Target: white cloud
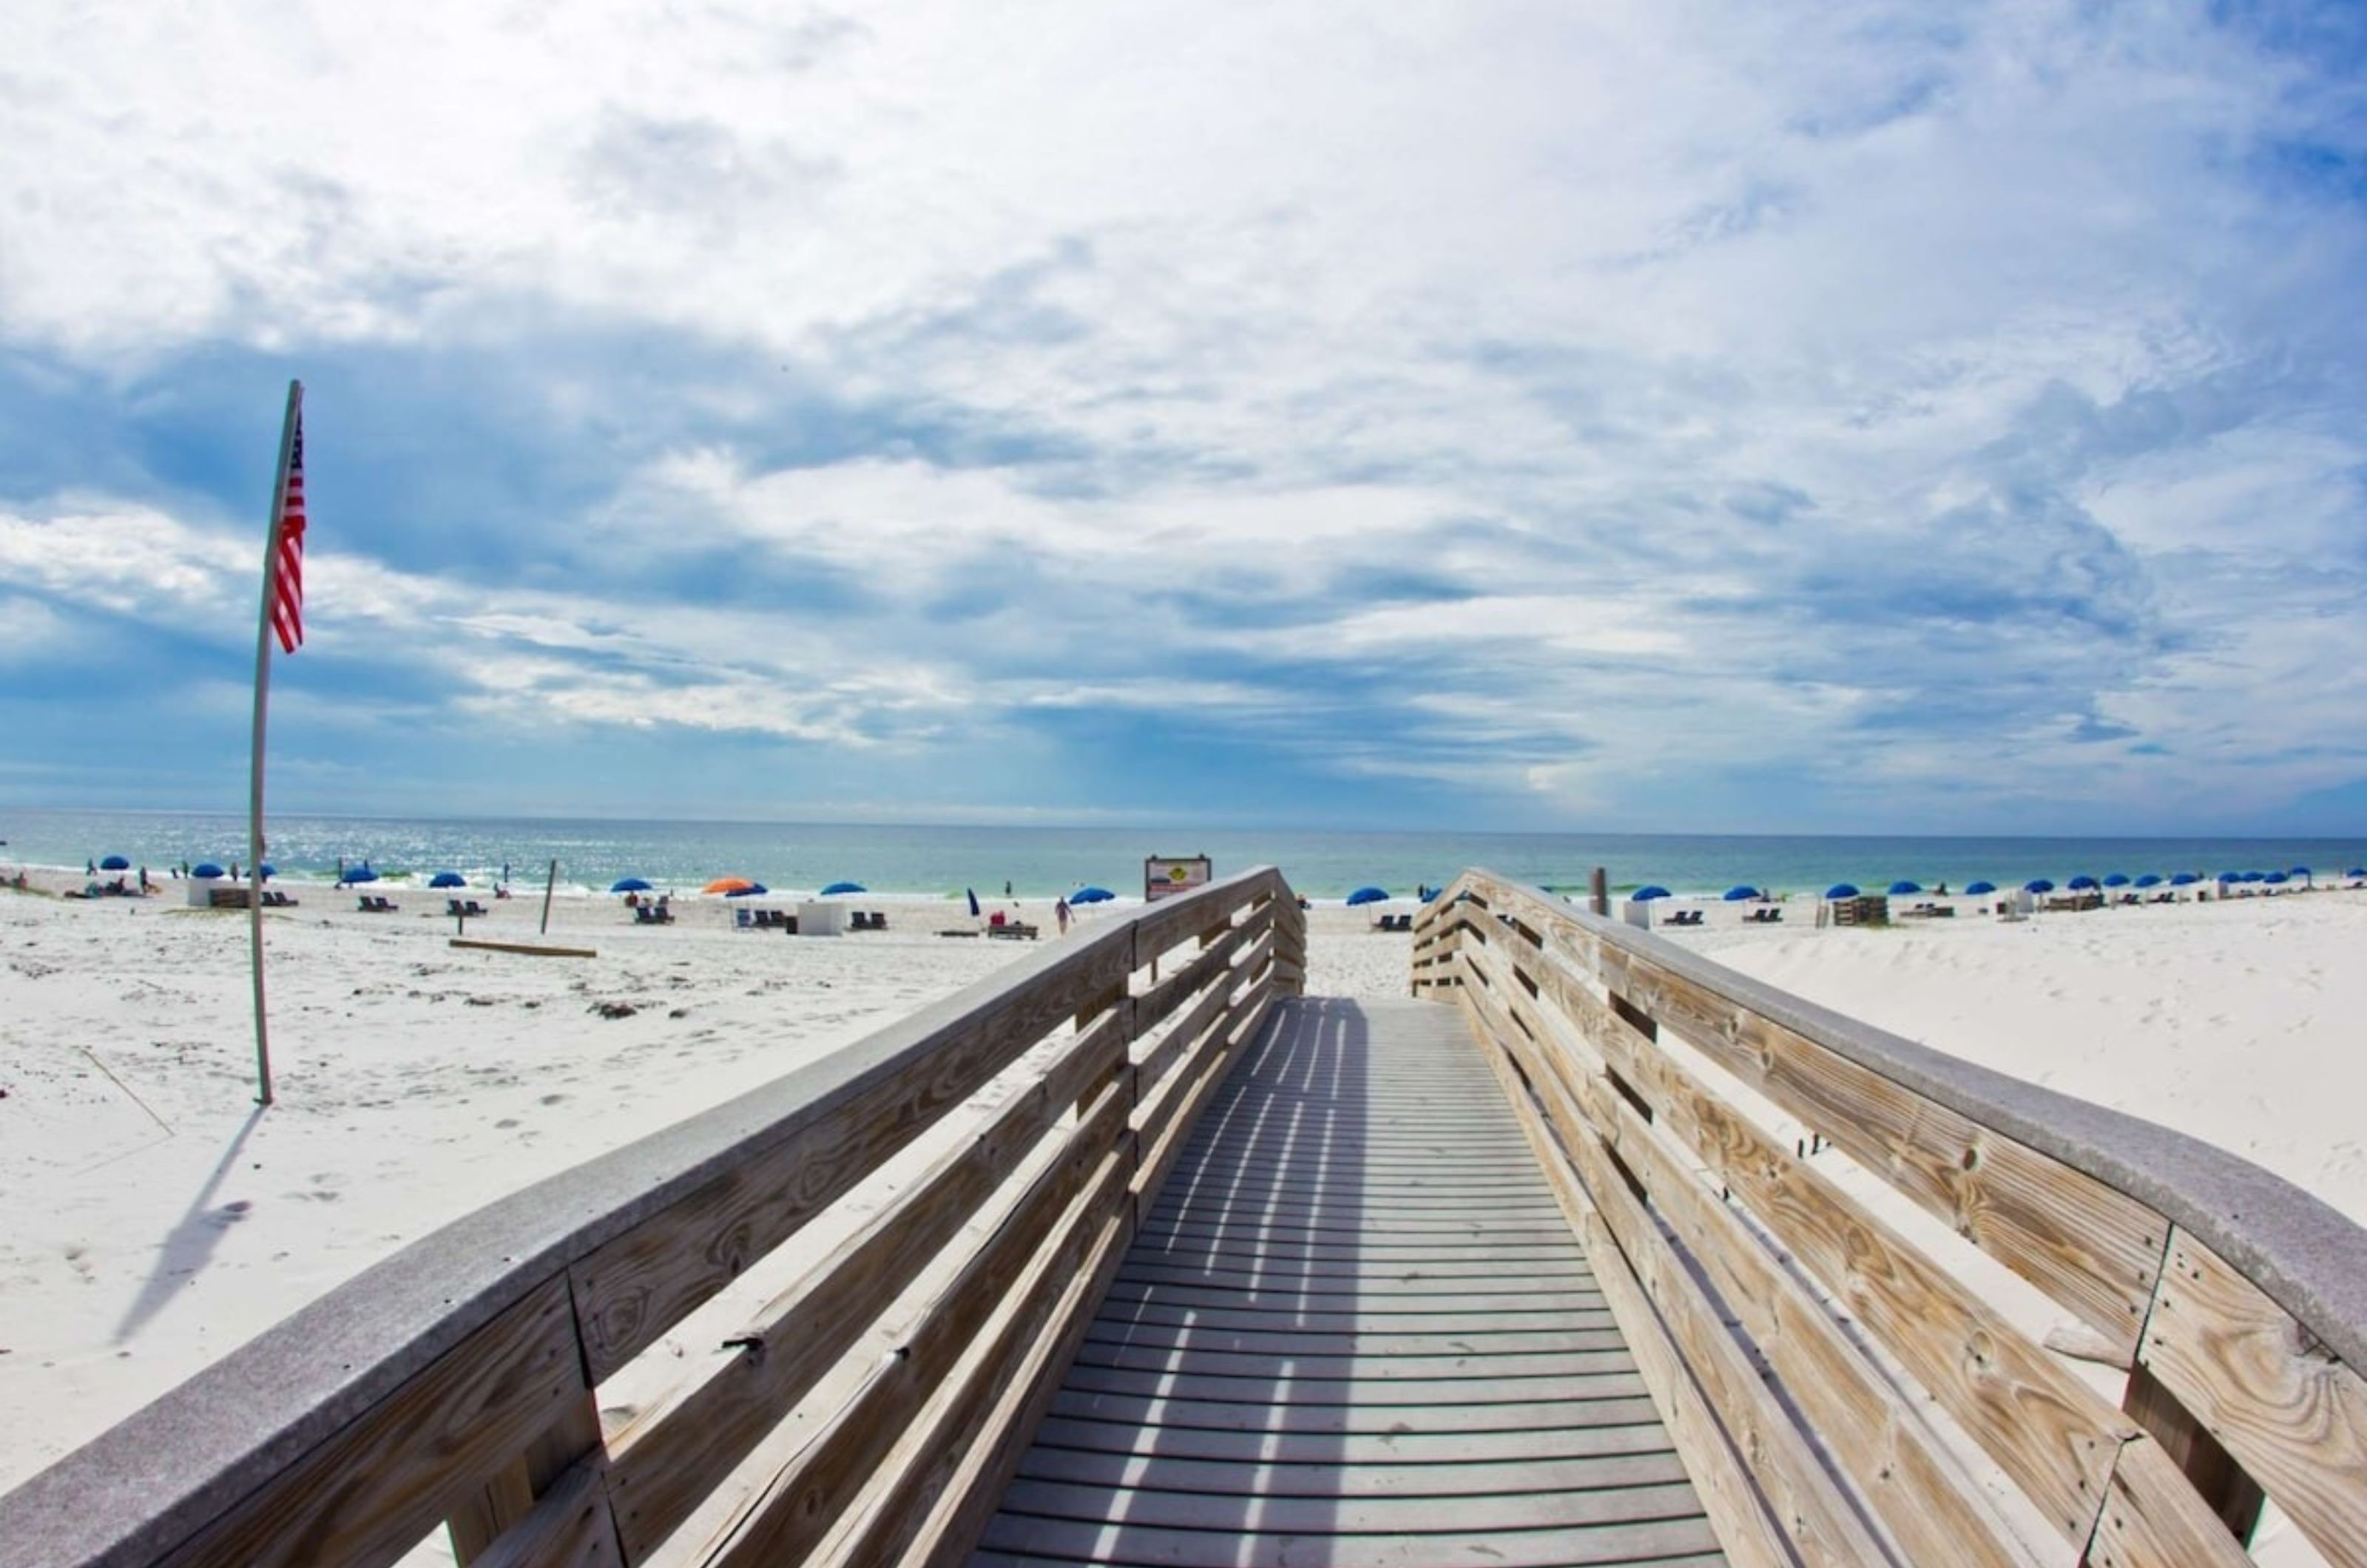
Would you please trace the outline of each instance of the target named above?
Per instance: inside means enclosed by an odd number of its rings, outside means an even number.
[[[679,336],[819,388],[856,433],[798,428],[802,408],[742,380],[653,386],[688,433],[602,495],[525,528],[582,581],[492,595],[457,562],[324,550],[314,577],[321,648],[434,674],[485,711],[891,748],[994,732],[1032,714],[1191,710],[1285,746],[1292,712],[1399,740],[1404,769],[1590,809],[1648,806],[1670,777],[1757,757],[1819,787],[1966,778],[2007,749],[2079,755],[2062,789],[2157,796],[2317,786],[2367,769],[2357,746],[2260,765],[2230,738],[2260,719],[2315,729],[2356,700],[2353,610],[2362,581],[2360,212],[2259,177],[2254,154],[2318,134],[2340,106],[2322,73],[2180,9],[1702,4],[1480,10],[1440,5],[1000,8],[935,0],[854,20],[703,4],[106,10],[27,0],[0,23],[0,343],[121,376],[211,344],[501,354],[519,315]],[[58,603],[242,620],[249,550],[139,501],[62,501],[0,514],[0,581]],[[764,599],[636,585],[719,557],[790,606],[834,583],[867,607],[790,634]],[[561,424],[599,407],[600,366],[570,359],[521,374]],[[1390,759],[1311,720],[1305,746],[1377,773]],[[911,428],[973,435],[980,454],[949,459]]]

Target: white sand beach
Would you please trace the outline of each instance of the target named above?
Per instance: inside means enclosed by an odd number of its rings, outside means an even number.
[[[359,915],[354,894],[312,888],[267,921],[277,1105],[255,1107],[246,917],[178,908],[169,898],[66,901],[44,893],[0,893],[0,1491],[370,1263],[489,1200],[678,1120],[844,1044],[1034,950],[1026,942],[942,939],[934,929],[970,923],[938,902],[889,901],[889,931],[811,939],[735,931],[720,901],[679,901],[677,925],[639,928],[613,899],[560,900],[550,938],[598,949],[589,961],[452,950],[441,896],[398,895],[402,914]],[[2367,1164],[2356,1108],[2367,1099],[2367,1069],[2347,1047],[2351,1020],[2367,1013],[2367,893],[2323,890],[2294,897],[2044,916],[2013,925],[1974,914],[1882,931],[1814,930],[1799,904],[1779,927],[1721,919],[1675,937],[1737,968],[1932,1046],[2175,1126],[2252,1158],[2367,1222]],[[1410,938],[1374,931],[1371,910],[1333,908],[1312,919],[1309,991],[1374,998],[1406,994]],[[538,905],[502,902],[470,934],[534,940]],[[1048,909],[1021,907],[1055,941]]]

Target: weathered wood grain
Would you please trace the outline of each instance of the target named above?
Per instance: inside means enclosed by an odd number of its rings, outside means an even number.
[[[675,1544],[703,1568],[753,1568],[803,1560],[832,1532],[906,1425],[949,1374],[982,1328],[1025,1281],[1041,1286],[1047,1273],[1039,1248],[1056,1260],[1099,1232],[1101,1224],[1123,1201],[1133,1161],[1129,1148],[1112,1146],[1111,1133],[1123,1127],[1127,1107],[1124,1092],[1114,1086],[1080,1129],[1070,1155],[1047,1167],[946,1288],[919,1314],[906,1341],[877,1368],[820,1431],[738,1505],[703,1542]]]
[[[1792,1568],[1797,1562],[1783,1529],[1690,1373],[1588,1192],[1564,1157],[1513,1061],[1477,1013],[1469,987],[1459,988],[1491,1069],[1497,1074],[1548,1184],[1562,1202],[1574,1233],[1597,1258],[1595,1275],[1629,1346],[1650,1401],[1694,1483],[1722,1549],[1736,1568]]]
[[[554,1279],[505,1312],[333,1438],[308,1452],[162,1560],[160,1568],[290,1568],[332,1562],[361,1568],[394,1562],[481,1488],[481,1479],[505,1467],[572,1404],[586,1399],[564,1280]]]
[[[902,1560],[948,1559],[970,1548],[1056,1392],[1070,1358],[1090,1323],[1098,1293],[1134,1234],[1128,1204],[1112,1204],[1096,1231],[1080,1226],[1040,1269],[949,1400],[915,1427],[888,1467],[895,1476],[857,1523],[831,1544],[830,1557],[853,1568],[881,1568]]]
[[[1005,994],[990,1006],[951,1022],[902,1068],[794,1122],[773,1145],[576,1263],[571,1270],[594,1377],[604,1379],[761,1257],[792,1235],[1091,998],[1125,981],[1128,959],[1121,945],[1112,942],[1052,983]]]
[[[2153,1210],[2091,1177],[1910,1090],[1648,958],[1600,940],[1569,915],[1512,886],[1490,884],[1491,896],[1522,911],[1545,939],[1541,949],[1677,1030],[1686,1040],[2094,1327],[2126,1355],[2132,1352],[2167,1231]]]
[[[1953,1416],[2072,1542],[2089,1540],[2113,1453],[2136,1427],[1967,1287],[1682,1069],[1617,1021],[1589,1036],[1668,1127],[1760,1221]]]
[[[470,1568],[616,1568],[623,1562],[599,1470],[592,1463],[579,1463],[560,1473],[527,1514],[490,1543],[473,1562]]]
[[[2213,1250],[2180,1228],[2172,1232],[2169,1258],[2140,1351],[2144,1365],[2224,1446],[2332,1563],[2347,1568],[2367,1564],[2367,1383],[2356,1370],[2332,1358],[2286,1312]]]
[[[1677,1144],[1614,1084],[1607,1065],[1572,1023],[1518,991],[1505,999],[1540,1042],[1545,1061],[1597,1134],[1646,1187],[1651,1201],[1772,1368],[1820,1442],[1897,1542],[1908,1562],[2023,1565],[2036,1562],[1922,1416],[1806,1288],[1679,1155]]]
[[[2111,1478],[2106,1503],[2083,1561],[2093,1568],[2249,1568],[2252,1561],[2159,1445],[2143,1436],[2124,1446]]]
[[[456,1562],[471,1565],[492,1541],[531,1512],[538,1500],[581,1461],[599,1459],[604,1452],[599,1412],[595,1398],[589,1393],[561,1408],[557,1420],[447,1521]]]
[[[2260,1488],[2209,1431],[2140,1361],[2131,1371],[2122,1405],[2155,1441],[2239,1540],[2249,1541],[2259,1522],[2265,1499]]]
[[[689,1516],[780,1419],[835,1366],[878,1316],[974,1217],[1088,1085],[1102,1081],[1125,1055],[1124,1017],[1109,1014],[1048,1062],[1039,1081],[1010,1098],[968,1144],[946,1151],[795,1284],[755,1313],[746,1328],[699,1359],[610,1436],[610,1485],[621,1533],[633,1561],[643,1560]],[[1102,1135],[1115,1137],[1115,1124],[1104,1124]]]
[[[1738,1463],[1772,1508],[1773,1528],[1788,1551],[1809,1564],[1878,1564],[1889,1561],[1693,1280],[1563,1089],[1539,1057],[1538,1046],[1512,1018],[1501,997],[1467,987],[1462,993],[1483,1033],[1518,1074],[1516,1105],[1558,1133],[1531,1138],[1548,1174],[1569,1168],[1581,1185],[1555,1182],[1579,1217],[1598,1279],[1687,1462],[1707,1490],[1717,1489],[1716,1471]],[[1725,1544],[1738,1556],[1767,1548],[1738,1495],[1712,1513],[1738,1534]],[[1688,1390],[1703,1402],[1702,1412],[1688,1412]],[[1702,1417],[1714,1416],[1717,1428],[1704,1433]]]

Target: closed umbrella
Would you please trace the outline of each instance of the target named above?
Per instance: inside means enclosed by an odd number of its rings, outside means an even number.
[[[1824,896],[1827,899],[1840,899],[1854,898],[1861,896],[1861,890],[1854,885],[1841,882],[1828,888]]]
[[[463,887],[467,886],[466,879],[459,873],[447,870],[439,872],[431,877],[428,886],[435,889]]]
[[[1993,894],[1997,891],[1995,884],[1987,880],[1979,880],[1966,886],[1964,892],[1968,896],[1978,896]]]
[[[974,889],[966,889],[969,915],[974,919],[980,916],[981,912],[980,902]]]
[[[1390,897],[1385,889],[1376,886],[1367,886],[1357,888],[1349,895],[1345,901],[1348,906],[1354,907],[1386,900]]]
[[[865,893],[868,891],[863,885],[849,881],[838,881],[821,889],[820,896],[824,897]]]
[[[1887,890],[1890,896],[1899,896],[1919,894],[1922,892],[1920,885],[1915,881],[1903,879],[1892,882]]]

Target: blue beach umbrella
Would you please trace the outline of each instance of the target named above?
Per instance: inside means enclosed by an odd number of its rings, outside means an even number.
[[[1888,895],[1897,896],[1920,894],[1922,890],[1920,885],[1911,880],[1901,879],[1893,882],[1887,888]]]
[[[359,884],[373,883],[379,879],[376,872],[365,863],[358,866],[348,870],[345,873],[344,879],[347,884]]]
[[[1095,886],[1086,886],[1070,896],[1068,901],[1070,905],[1101,903],[1113,900],[1115,896],[1110,890]]]
[[[1829,899],[1854,898],[1861,896],[1860,890],[1854,884],[1841,883],[1829,887],[1826,891],[1824,897]]]
[[[276,875],[276,868],[271,863],[264,863],[257,868],[259,875],[263,880],[268,880]]]
[[[1631,897],[1634,901],[1646,902],[1671,897],[1670,890],[1657,885],[1648,885],[1637,889]]]
[[[97,862],[98,869],[104,871],[118,872],[130,869],[130,862],[125,857],[119,854],[110,854]]]
[[[752,882],[744,886],[728,890],[724,895],[727,898],[735,898],[766,895],[769,891],[768,887],[760,882]]]
[[[1386,890],[1377,886],[1366,886],[1356,889],[1347,896],[1345,902],[1349,907],[1355,907],[1386,900],[1390,897]]]
[[[867,893],[867,889],[862,885],[849,881],[838,881],[820,889],[820,896],[827,897],[844,895]]]
[[[466,878],[457,872],[447,870],[436,873],[428,883],[429,887],[436,889],[467,886]]]
[[[2291,880],[2287,874],[2281,872],[2271,872],[2260,876],[2259,880],[2264,885],[2278,886],[2286,885]]]
[[[222,867],[215,863],[202,863],[192,868],[190,874],[194,878],[221,878],[226,874]]]
[[[2181,872],[2171,875],[2170,884],[2174,886],[2184,886],[2193,885],[2204,879],[2199,874],[2189,872]]]
[[[1964,890],[1967,896],[1977,896],[1994,894],[1997,890],[1995,884],[1987,880],[1979,880],[1967,885]]]
[[[652,884],[637,876],[627,876],[613,883],[608,891],[613,894],[629,892],[635,893],[651,891]]]
[[[2367,867],[2352,867],[2344,874],[2348,878],[2367,878]]]
[[[2067,886],[2069,890],[2078,891],[2097,889],[2099,885],[2095,877],[2082,874],[2071,877]]]
[[[2103,886],[2115,888],[2130,886],[2131,878],[2125,874],[2114,873],[2105,875],[2101,880]]]
[[[1744,884],[1727,888],[1722,897],[1725,901],[1742,901],[1757,899],[1761,897],[1760,889]]]
[[[2138,875],[2134,882],[2134,886],[2138,888],[2151,888],[2161,885],[2164,879],[2157,874],[2147,873]]]
[[[2056,886],[2051,880],[2043,877],[2032,879],[2024,884],[2023,890],[2034,894],[2042,894],[2055,891]]]

